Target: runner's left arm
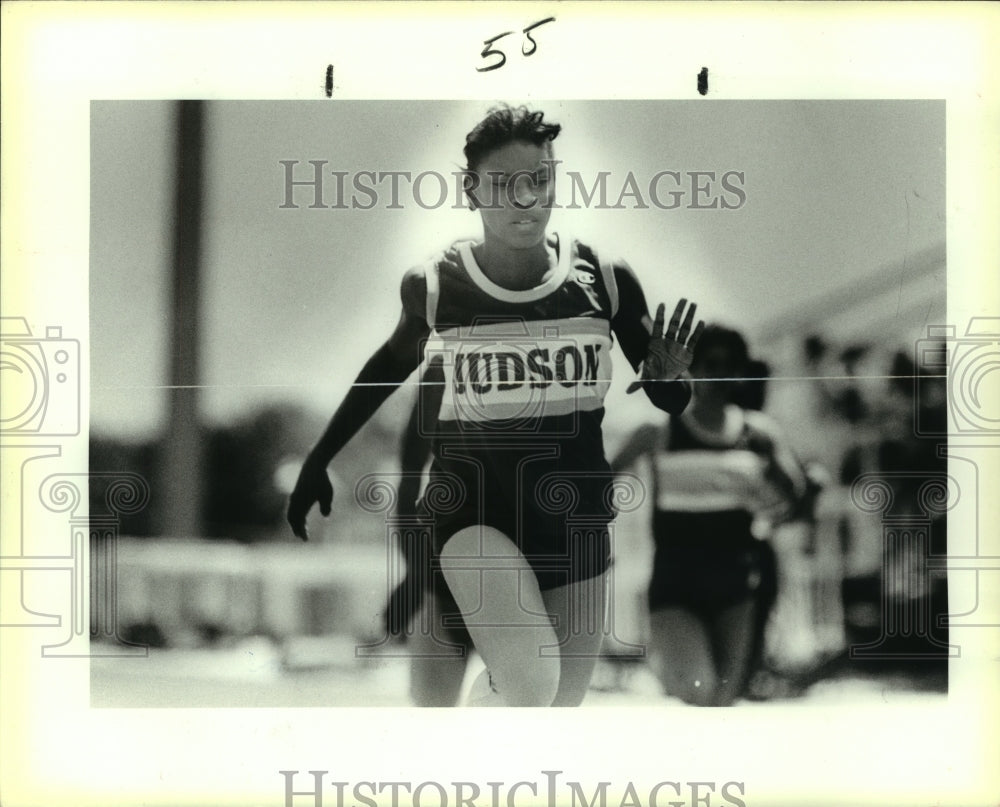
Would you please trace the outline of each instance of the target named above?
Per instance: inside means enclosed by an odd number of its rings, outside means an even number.
[[[645,296],[634,272],[625,261],[617,261],[613,268],[619,299],[618,310],[612,322],[612,328],[626,357],[636,371],[641,373],[641,379],[632,383],[628,390],[629,394],[642,387],[655,407],[671,414],[679,414],[687,405],[691,396],[690,376],[688,372],[693,356],[693,350],[704,326],[701,321],[692,329],[696,305],[692,303],[684,317],[687,301],[682,299],[675,309],[667,329],[664,333],[664,305],[659,304],[655,320],[650,318]]]

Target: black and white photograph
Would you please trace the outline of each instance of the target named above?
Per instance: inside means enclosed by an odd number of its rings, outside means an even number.
[[[988,492],[996,469],[1000,325],[995,266],[995,86],[975,57],[997,33],[997,15],[974,3],[968,17],[902,4],[896,61],[874,44],[891,23],[889,4],[876,4],[873,23],[818,3],[830,40],[792,10],[783,29],[767,3],[723,14],[628,3],[619,19],[602,4],[451,4],[404,11],[401,4],[238,5],[247,20],[169,3],[120,18],[83,3],[75,21],[94,34],[82,75],[62,77],[43,60],[71,36],[73,15],[5,13],[28,34],[9,63],[31,65],[27,79],[7,79],[3,93],[38,127],[53,106],[45,88],[67,84],[64,132],[5,123],[2,415],[4,705],[25,719],[27,744],[5,729],[4,777],[11,804],[558,805],[989,804],[999,784],[986,759],[996,698],[999,550]],[[178,72],[139,53],[181,60],[182,48],[223,41],[230,20],[248,36]],[[915,51],[937,40],[945,70],[920,72]],[[269,14],[276,34],[317,26],[303,41],[267,45]],[[701,53],[693,40],[718,22],[719,40]],[[784,41],[791,69],[779,71],[772,43]],[[59,191],[56,164],[73,168]],[[670,34],[661,60],[648,48]]]
[[[150,650],[142,666],[95,659],[90,682],[95,706],[453,705],[481,698],[476,682],[505,706],[685,704],[715,706],[804,698],[926,697],[947,692],[947,580],[933,561],[946,555],[946,501],[926,511],[918,497],[927,484],[947,493],[945,462],[936,453],[947,412],[937,366],[915,361],[933,354],[926,326],[946,318],[944,103],[931,101],[515,101],[500,102],[95,102],[92,107],[91,512],[97,512],[119,471],[145,480],[150,503],[119,527],[115,621],[98,635]],[[872,499],[886,490],[919,532],[901,545]]]

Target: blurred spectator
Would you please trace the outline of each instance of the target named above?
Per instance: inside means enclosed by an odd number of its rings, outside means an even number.
[[[918,492],[928,480],[944,478],[948,461],[938,452],[946,429],[945,379],[928,377],[904,349],[878,357],[851,347],[842,351],[840,358],[846,374],[851,377],[862,354],[882,363],[868,384],[849,383],[853,403],[845,405],[844,387],[831,394],[834,385],[820,384],[817,415],[849,425],[852,439],[842,447],[839,474],[843,498],[840,532],[843,551],[848,560],[841,586],[847,644],[856,648],[877,643],[884,658],[876,662],[856,660],[867,671],[907,668],[918,674],[945,672],[947,629],[937,621],[947,613],[946,576],[927,571],[927,555],[946,555],[946,517],[923,512],[919,505]],[[880,475],[892,491],[891,511],[873,516],[859,512],[849,499],[852,483],[863,475]],[[910,547],[895,547],[893,552],[883,555],[884,518],[915,518],[917,529],[905,533],[914,544]],[[913,623],[927,624],[930,631],[908,630],[886,632],[888,612],[902,610],[914,614]],[[804,342],[804,355],[816,357],[819,337],[811,337]],[[864,555],[876,561],[863,567],[850,563],[850,558]],[[929,544],[924,546],[916,538],[921,523],[928,530]],[[917,434],[917,418],[926,436]]]

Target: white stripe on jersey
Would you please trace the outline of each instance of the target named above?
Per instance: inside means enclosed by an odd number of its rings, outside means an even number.
[[[458,244],[459,255],[469,276],[480,289],[495,299],[513,303],[536,301],[552,293],[564,283],[569,274],[573,249],[573,240],[562,235],[558,235],[559,251],[557,267],[542,284],[536,287],[522,290],[511,290],[494,283],[479,266],[472,251],[473,242],[467,241]]]
[[[756,512],[774,507],[787,498],[766,477],[768,464],[762,457],[749,450],[688,450],[673,452],[657,452],[653,462],[657,491],[656,507],[661,511],[704,512],[737,509]]]
[[[586,317],[554,320],[515,321],[481,324],[436,332],[426,351],[428,361],[441,358],[445,379],[445,388],[439,416],[439,420],[482,422],[567,415],[601,408],[611,380],[610,329],[608,320]]]

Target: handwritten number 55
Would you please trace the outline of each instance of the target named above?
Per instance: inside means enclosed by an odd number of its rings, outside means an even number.
[[[481,53],[481,58],[500,57],[497,61],[482,67],[476,68],[477,72],[485,72],[498,69],[506,64],[506,56],[503,51],[492,48],[493,44],[502,38],[513,33],[513,31],[508,31],[483,41],[485,46]],[[532,24],[521,30],[526,40],[521,47],[522,55],[526,57],[532,55],[537,49],[537,44],[530,32],[541,25],[554,21],[554,16]],[[530,43],[530,50],[527,44]]]

